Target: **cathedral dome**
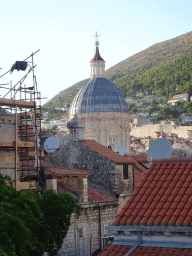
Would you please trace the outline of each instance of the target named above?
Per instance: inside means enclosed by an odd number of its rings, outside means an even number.
[[[119,112],[128,113],[128,109],[127,104],[122,94],[118,88],[109,80],[105,78],[105,62],[100,55],[99,50],[99,45],[98,36],[96,32],[95,49],[95,54],[90,63],[91,69],[91,77],[88,83],[83,87],[79,91],[76,95],[72,103],[70,110],[70,115],[81,113],[98,112]]]
[[[109,80],[103,77],[96,77],[91,79],[90,79],[88,83],[83,87],[82,87],[76,95],[72,103],[70,110],[70,114],[82,113],[95,112],[121,112],[128,113],[128,109],[127,104],[122,94],[118,88]]]

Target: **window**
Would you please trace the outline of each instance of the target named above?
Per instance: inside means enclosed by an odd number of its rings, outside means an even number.
[[[71,129],[71,140],[73,141],[77,141],[78,135],[78,130],[74,129]]]
[[[123,178],[124,180],[128,180],[129,175],[128,174],[128,166],[129,165],[125,164],[123,166]]]
[[[109,142],[109,146],[111,146],[112,150],[115,151],[116,147],[116,138],[114,138],[110,137],[108,141]]]
[[[79,228],[79,237],[82,238],[83,236],[83,228]]]

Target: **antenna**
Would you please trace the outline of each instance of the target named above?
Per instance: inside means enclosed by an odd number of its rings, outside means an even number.
[[[48,154],[50,154],[56,151],[56,150],[59,146],[59,139],[57,137],[53,136],[52,136],[48,138],[47,138],[44,143],[44,148]]]
[[[123,156],[123,154],[124,156],[127,150],[125,146],[123,145],[119,146],[119,147],[117,151],[119,154]]]
[[[170,143],[167,139],[163,138],[159,138],[159,139],[154,140],[149,147],[147,154],[147,157],[150,162],[153,159],[167,159],[171,158],[172,152],[172,148]]]

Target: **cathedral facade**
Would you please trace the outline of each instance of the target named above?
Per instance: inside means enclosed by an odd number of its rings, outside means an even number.
[[[105,78],[105,62],[100,55],[99,50],[99,46],[98,37],[96,33],[95,50],[95,54],[90,62],[91,68],[91,75],[90,79],[87,84],[80,89],[76,95],[71,105],[69,115],[69,122],[76,115],[84,122],[83,137],[84,139],[88,139],[95,140],[108,148],[110,146],[114,151],[118,151],[118,147],[122,145],[126,147],[128,154],[130,149],[130,119],[128,113],[128,109],[127,104],[122,94],[118,88],[109,80]]]

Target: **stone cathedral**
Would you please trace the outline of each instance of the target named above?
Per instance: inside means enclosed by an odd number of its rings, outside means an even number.
[[[121,144],[127,148],[127,154],[130,150],[130,118],[128,114],[128,109],[127,104],[122,94],[118,88],[109,80],[105,78],[105,63],[104,59],[100,56],[99,49],[99,43],[97,34],[96,32],[95,47],[95,53],[94,57],[90,60],[91,71],[91,75],[90,79],[86,85],[81,88],[76,95],[71,105],[69,115],[69,122],[76,114],[84,123],[83,138],[87,140],[95,140],[103,145],[107,147],[110,146],[116,152]]]

